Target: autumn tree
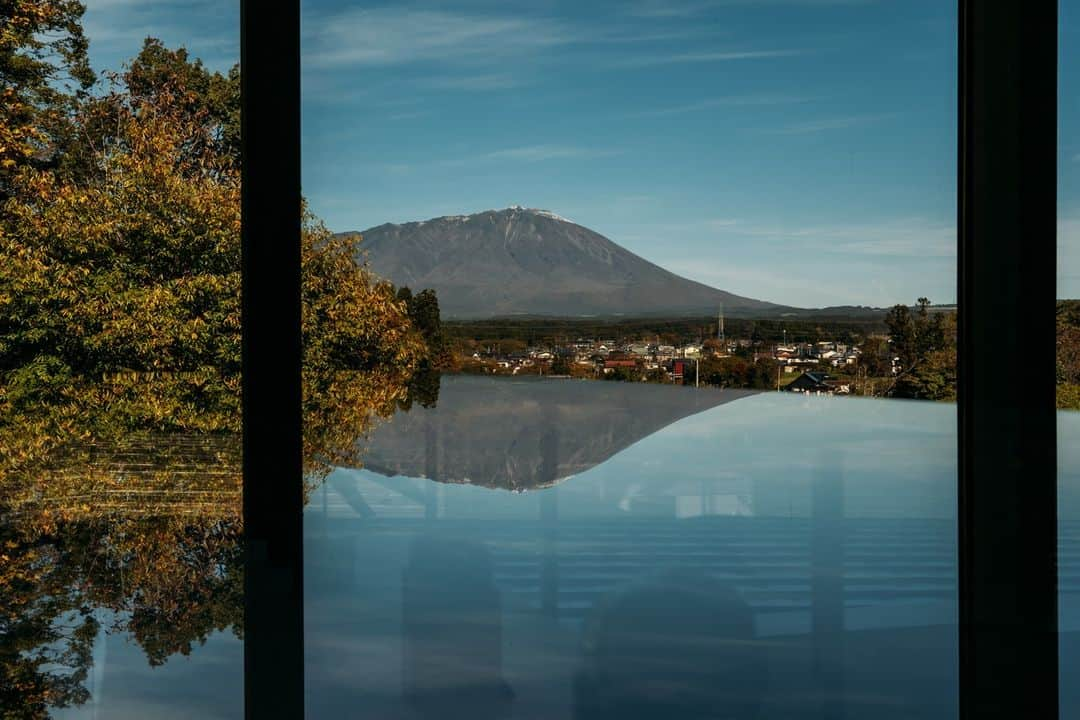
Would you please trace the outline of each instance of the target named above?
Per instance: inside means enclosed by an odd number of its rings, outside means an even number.
[[[84,681],[97,628],[91,608],[111,608],[156,665],[220,629],[241,630],[239,462],[213,452],[180,473],[168,448],[187,437],[235,440],[240,428],[240,184],[238,146],[238,71],[223,77],[152,40],[108,91],[81,98],[90,81],[77,1],[0,2],[0,89],[4,94],[0,126],[0,598],[0,717],[47,717],[49,708],[85,701]],[[305,477],[312,482],[335,464],[358,464],[356,440],[408,392],[408,381],[428,349],[406,305],[359,260],[358,239],[336,237],[304,209],[301,235],[304,361],[303,377]],[[154,463],[141,463],[143,493],[119,512],[100,501],[132,487],[132,473],[94,469],[92,449],[148,435]],[[76,79],[76,89],[62,93],[64,73]],[[191,497],[211,498],[194,508]]]
[[[133,100],[155,103],[162,92],[171,92],[175,95],[167,99],[184,116],[203,125],[215,156],[239,166],[241,146],[241,89],[239,64],[234,64],[226,74],[208,70],[199,58],[190,58],[185,48],[169,49],[159,39],[147,37],[139,53],[120,76],[126,92]]]
[[[0,202],[10,196],[12,178],[23,167],[48,167],[54,165],[64,149],[75,141],[76,135],[70,124],[70,117],[78,101],[94,83],[95,78],[87,58],[87,42],[81,26],[81,18],[85,10],[83,3],[72,0],[10,0],[0,3]]]
[[[69,175],[44,168],[21,167],[0,218],[0,435],[6,464],[46,451],[60,439],[91,432],[119,434],[136,430],[226,432],[239,431],[240,351],[240,179],[238,166],[218,141],[219,123],[205,121],[207,109],[191,109],[184,86],[134,93],[122,86],[88,104],[74,120],[77,126],[92,126],[105,113],[116,127],[108,145],[91,149],[84,173]],[[304,293],[305,393],[305,443],[310,470],[325,469],[334,459],[355,461],[355,442],[376,415],[390,412],[426,351],[423,335],[414,328],[405,305],[359,261],[358,238],[334,237],[312,214],[305,212],[301,238]],[[148,43],[152,57],[160,61],[158,46]],[[431,293],[425,307],[438,308]]]

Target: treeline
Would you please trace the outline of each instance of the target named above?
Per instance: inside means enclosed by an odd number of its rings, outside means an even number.
[[[473,344],[521,343],[522,346],[571,342],[578,338],[606,339],[659,337],[663,344],[675,344],[716,338],[719,320],[715,317],[692,318],[644,318],[609,320],[585,319],[525,319],[445,320],[443,326],[448,340],[458,345]],[[725,319],[725,335],[730,338],[743,338],[766,345],[785,341],[793,343],[832,340],[852,344],[872,335],[885,333],[887,329],[883,313],[879,318],[860,319],[814,318],[782,319]]]
[[[889,330],[888,355],[898,359],[898,372],[883,394],[893,397],[938,400],[956,400],[957,350],[957,317],[955,312],[931,312],[931,304],[927,298],[919,298],[914,312],[906,305],[896,305],[888,313],[886,321]],[[881,348],[875,348],[875,354],[880,357]]]
[[[411,323],[424,339],[427,351],[414,370],[408,382],[406,395],[398,401],[398,408],[408,411],[414,402],[426,408],[436,406],[438,399],[441,372],[454,368],[454,358],[443,331],[437,293],[432,289],[425,289],[415,294],[407,285],[395,289],[395,296],[404,306]]]

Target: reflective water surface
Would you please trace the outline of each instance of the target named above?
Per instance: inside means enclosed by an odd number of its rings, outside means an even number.
[[[243,551],[240,506],[239,440],[234,435],[127,434],[121,439],[65,443],[34,475],[36,482],[4,476],[0,506],[0,713],[4,718],[224,718],[242,716]]]
[[[311,492],[305,517],[307,700],[309,718],[698,718],[955,717],[957,699],[955,406],[935,403],[761,394],[605,382],[444,377],[436,407],[401,411],[359,440],[361,468],[339,467]],[[236,447],[225,437],[139,436],[106,451],[79,447],[38,487],[59,490],[5,498],[0,648],[2,707],[26,706],[24,718],[233,718],[242,716],[242,575]],[[1080,445],[1063,441],[1060,452],[1062,677],[1080,670]],[[1062,716],[1080,712],[1080,691],[1062,681]],[[1080,413],[1060,414],[1060,437],[1078,437]]]
[[[337,469],[314,495],[307,511],[305,546],[308,710],[311,717],[462,718],[955,717],[957,668],[955,406],[942,404],[727,392],[616,383],[445,378],[437,408],[397,416],[367,439],[363,469]]]

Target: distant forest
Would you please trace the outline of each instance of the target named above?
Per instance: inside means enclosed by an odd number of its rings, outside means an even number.
[[[470,340],[482,343],[499,340],[516,340],[531,344],[549,341],[572,341],[578,338],[646,337],[654,334],[671,341],[696,338],[705,339],[716,336],[717,316],[693,318],[563,319],[558,318],[530,319],[501,318],[473,321],[443,320],[442,327],[448,340]],[[858,319],[829,316],[788,319],[725,319],[725,334],[732,338],[744,338],[768,343],[781,342],[814,342],[828,340],[851,343],[869,335],[883,335],[887,333],[886,312],[882,311],[879,316]]]

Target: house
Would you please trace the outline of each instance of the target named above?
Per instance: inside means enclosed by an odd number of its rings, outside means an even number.
[[[837,389],[835,384],[830,376],[824,373],[810,372],[805,372],[787,385],[784,389],[791,392],[807,393],[816,394],[826,393],[833,394]]]

